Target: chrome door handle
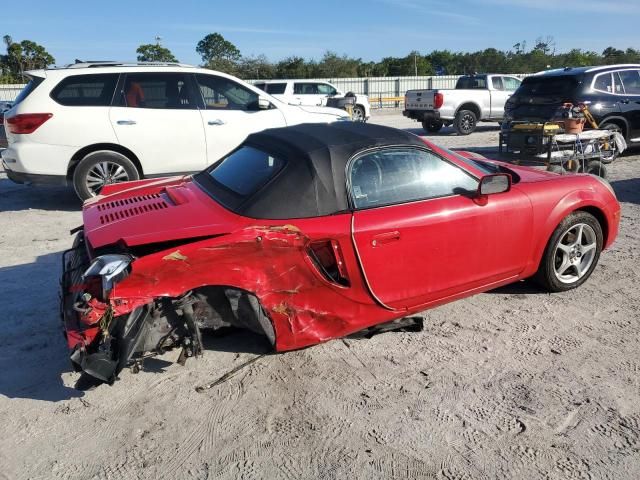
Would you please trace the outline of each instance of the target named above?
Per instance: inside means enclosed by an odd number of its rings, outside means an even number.
[[[208,121],[208,125],[223,125],[226,123],[222,120],[220,119],[216,119],[214,120],[210,120]]]
[[[132,120],[118,120],[117,123],[119,125],[135,125],[136,123],[136,121]]]

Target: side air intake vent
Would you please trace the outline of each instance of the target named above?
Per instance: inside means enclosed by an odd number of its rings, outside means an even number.
[[[98,205],[98,209],[102,214],[100,217],[101,224],[105,224],[134,216],[168,208],[169,206],[159,194],[149,194],[108,202]]]

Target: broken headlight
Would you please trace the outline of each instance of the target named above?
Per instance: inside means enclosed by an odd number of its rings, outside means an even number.
[[[101,287],[99,292],[90,292],[102,301],[106,301],[110,292],[115,284],[128,276],[129,272],[129,266],[132,260],[132,256],[117,254],[107,254],[94,259],[89,267],[83,275],[83,281],[88,285],[94,285],[98,284]]]

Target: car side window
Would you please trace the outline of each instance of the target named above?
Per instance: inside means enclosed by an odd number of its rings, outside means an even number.
[[[197,74],[196,77],[200,92],[206,109],[219,110],[236,110],[253,111],[258,109],[258,102],[259,94],[227,78],[204,74]]]
[[[69,76],[64,79],[55,87],[51,93],[51,98],[61,105],[70,106],[107,106],[111,105],[119,74],[91,74],[87,75],[77,75]]]
[[[492,76],[492,85],[493,89],[498,90],[503,90],[503,82],[501,77],[494,76],[493,78]]]
[[[325,84],[317,84],[317,88],[318,94],[327,95],[331,96],[336,94],[336,89],[333,87],[329,85]]]
[[[514,91],[518,89],[521,83],[522,82],[518,79],[511,77],[503,77],[503,79],[504,89],[508,91]]]
[[[610,93],[614,93],[613,83],[612,78],[612,73],[603,73],[596,76],[593,86],[594,89],[603,92]]]
[[[612,74],[613,78],[613,92],[617,94],[624,94],[624,89],[622,83],[622,81],[618,72],[615,72]]]
[[[351,201],[355,208],[368,208],[473,192],[477,190],[478,180],[457,166],[428,151],[416,148],[397,147],[380,150],[365,154],[352,160],[348,175],[350,186]]]
[[[622,81],[624,88],[624,93],[634,95],[640,95],[640,70],[625,70],[618,72]]]
[[[187,76],[181,73],[132,73],[126,75],[116,105],[131,108],[168,109],[196,109],[195,101],[190,89]]]
[[[317,84],[311,83],[294,83],[294,94],[299,95],[314,94],[318,94]]]

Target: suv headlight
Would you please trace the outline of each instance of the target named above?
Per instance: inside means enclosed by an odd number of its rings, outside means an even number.
[[[115,284],[128,276],[129,272],[129,266],[132,260],[132,256],[119,254],[107,254],[94,259],[89,267],[83,274],[83,282],[93,278],[100,281],[102,287],[100,292],[102,296],[101,301],[106,301],[110,292]]]
[[[340,116],[336,118],[336,121],[345,121],[349,122],[353,120],[352,119],[350,115],[349,117],[348,115],[346,116]]]

